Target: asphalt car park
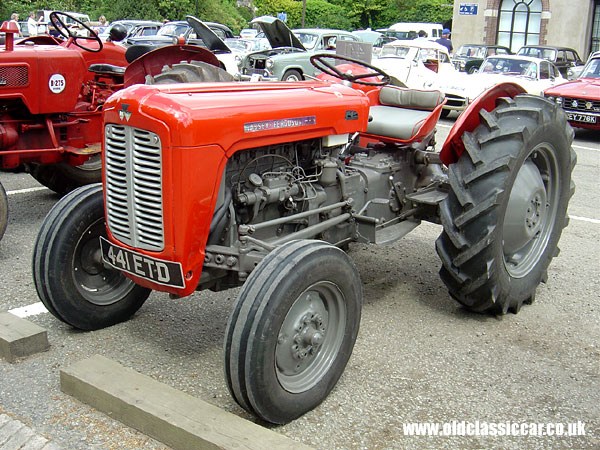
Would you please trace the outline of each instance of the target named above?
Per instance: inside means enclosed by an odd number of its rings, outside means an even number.
[[[440,264],[433,245],[441,227],[425,223],[390,247],[353,245],[349,251],[359,270],[365,290],[360,333],[348,366],[338,385],[322,405],[289,424],[271,429],[314,448],[598,448],[600,444],[600,408],[599,375],[600,309],[598,299],[600,276],[600,185],[600,138],[590,130],[577,130],[574,147],[579,159],[572,175],[577,188],[569,207],[570,222],[559,244],[562,253],[550,265],[548,282],[539,286],[535,303],[522,309],[519,314],[496,317],[468,313],[450,298],[437,274]],[[96,332],[79,332],[46,313],[34,313],[26,319],[48,330],[50,350],[10,363],[0,360],[0,413],[22,422],[61,447],[71,449],[161,449],[165,446],[61,392],[58,371],[97,353],[250,421],[256,420],[241,409],[229,395],[223,375],[223,333],[238,290],[215,293],[206,290],[178,300],[155,292],[131,320]],[[12,311],[39,303],[31,277],[31,253],[42,219],[59,198],[23,172],[0,172],[0,180],[9,195],[10,215],[7,231],[0,245],[0,310]],[[405,433],[404,423],[449,423],[453,422],[584,423],[585,436],[410,436]],[[454,113],[438,125],[438,146],[442,143],[455,117]]]

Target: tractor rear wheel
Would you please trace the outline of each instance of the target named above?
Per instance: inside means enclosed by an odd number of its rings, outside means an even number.
[[[103,328],[127,320],[140,308],[148,297],[151,291],[138,285],[123,275],[120,271],[108,268],[102,263],[99,237],[106,237],[102,187],[100,183],[76,189],[58,201],[48,214],[43,222],[34,246],[32,267],[35,287],[42,302],[53,315],[71,326],[84,330],[93,330]]]
[[[217,82],[234,81],[234,77],[224,70],[211,64],[198,61],[185,62],[174,64],[171,67],[165,66],[160,74],[153,77],[148,77],[145,84],[191,83],[192,82]]]
[[[440,206],[440,218],[444,228],[435,245],[442,262],[440,274],[452,297],[472,311],[506,314],[509,310],[517,314],[523,303],[533,303],[537,286],[547,279],[547,269],[553,257],[559,253],[557,245],[563,229],[568,224],[567,209],[569,200],[575,189],[570,175],[576,161],[576,154],[571,148],[574,133],[560,108],[541,97],[524,95],[502,100],[493,112],[480,111],[481,123],[474,132],[463,135],[465,150],[457,162],[449,167],[450,193]]]
[[[1,183],[0,184],[0,240],[1,240],[5,232],[7,226],[8,218],[8,202],[6,193]]]
[[[65,162],[47,165],[35,163],[29,164],[29,170],[32,176],[40,183],[58,194],[63,195],[79,187],[94,183],[98,183],[102,181],[102,169],[101,156],[99,153],[92,156],[84,163],[78,166],[73,166]]]
[[[358,333],[362,303],[362,288],[359,273],[349,257],[340,249],[322,241],[300,240],[281,245],[264,258],[250,275],[241,290],[227,327],[225,343],[225,372],[229,390],[237,402],[246,410],[269,422],[280,424],[287,423],[319,405],[333,388],[341,375],[351,354]]]

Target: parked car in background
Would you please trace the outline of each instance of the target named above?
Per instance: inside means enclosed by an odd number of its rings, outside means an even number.
[[[159,29],[155,35],[149,36],[138,36],[127,38],[124,45],[133,45],[137,44],[152,45],[165,45],[172,44],[176,40],[194,44],[194,40],[200,39],[197,35],[195,30],[185,21],[172,21],[166,23]],[[235,37],[232,31],[226,26],[221,24],[210,22],[202,22],[206,25],[221,39],[231,38]]]
[[[259,30],[252,28],[248,28],[246,29],[242,29],[240,32],[239,37],[245,39],[249,39],[256,38],[259,32]]]
[[[393,42],[396,38],[386,35],[378,31],[374,31],[370,29],[364,30],[357,30],[350,32],[359,38],[363,42],[372,44],[373,48],[373,58],[379,57],[382,47],[389,42]]]
[[[444,46],[428,40],[396,40],[383,46],[379,58],[373,61],[373,65],[381,69],[410,88],[417,89],[434,89],[439,82],[438,78],[448,78],[457,72],[450,60],[448,49]]]
[[[307,76],[317,76],[317,70],[310,62],[310,57],[317,52],[330,52],[335,53],[336,44],[338,40],[345,40],[357,42],[361,42],[359,38],[346,31],[326,29],[299,29],[291,31],[281,20],[271,16],[263,16],[253,20],[252,24],[258,24],[262,29],[271,45],[271,49],[248,54],[239,62],[239,72],[242,80],[293,81],[303,80]]]
[[[386,35],[402,40],[408,40],[417,38],[419,31],[425,31],[427,34],[427,38],[434,41],[442,36],[443,27],[442,24],[434,23],[403,22],[392,24],[385,33]]]
[[[600,130],[600,52],[595,52],[586,64],[579,78],[575,80],[544,90],[544,96],[551,101],[561,106],[566,113],[570,124],[575,127]]]
[[[545,59],[552,62],[559,70],[563,77],[568,78],[568,69],[572,67],[583,66],[584,64],[576,51],[572,48],[551,46],[535,46],[534,45],[521,47],[516,54],[522,56],[528,56]]]
[[[504,56],[495,56],[487,58],[476,73],[470,75],[464,72],[457,72],[455,76],[442,78],[436,88],[445,94],[447,101],[443,108],[449,111],[453,110],[461,112],[476,98],[483,92],[494,85],[504,82],[512,82],[517,84],[530,94],[535,95],[543,95],[544,90],[553,86],[567,81],[550,61],[538,58],[514,55],[506,55]]]
[[[509,48],[502,46],[494,45],[464,44],[452,56],[452,61],[456,68],[461,72],[474,73],[479,68],[481,64],[487,57],[497,55],[507,55],[512,54]]]
[[[106,40],[110,34],[111,29],[118,24],[124,26],[127,31],[127,38],[143,36],[154,36],[162,26],[161,22],[145,20],[118,20],[112,22],[99,33],[99,37],[104,40]]]
[[[567,78],[570,80],[574,80],[578,78],[581,74],[582,73],[585,66],[577,66],[573,67],[570,67],[567,72]],[[589,62],[592,59],[596,57],[600,57],[600,51],[597,51],[590,54],[587,61]]]
[[[210,22],[203,22],[192,16],[187,16],[186,21],[175,21],[164,24],[158,31],[156,35],[130,37],[124,41],[126,46],[132,47],[137,46],[142,47],[143,51],[156,47],[156,48],[177,43],[184,43],[190,45],[197,45],[205,48],[213,52],[221,64],[222,68],[228,72],[233,76],[237,74],[237,66],[234,54],[229,47],[225,44],[224,39],[229,38],[234,38],[232,31],[226,26],[221,24]]]
[[[47,32],[50,19],[50,14],[54,10],[36,10],[36,20],[39,20],[38,33],[43,29],[43,34]],[[66,25],[77,34],[83,36],[88,36],[88,31],[82,27],[76,22],[69,17],[63,16]],[[64,13],[86,24],[91,26],[90,17],[86,14],[74,12],[66,12]],[[23,27],[21,27],[21,28],[23,32]]]

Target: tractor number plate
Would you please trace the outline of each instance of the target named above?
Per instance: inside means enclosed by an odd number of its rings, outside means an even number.
[[[137,253],[113,244],[101,236],[100,241],[103,261],[109,265],[119,270],[153,282],[162,285],[181,288],[185,287],[182,268],[181,264],[176,262],[161,260]]]

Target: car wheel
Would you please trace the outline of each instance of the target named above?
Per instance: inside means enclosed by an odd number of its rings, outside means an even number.
[[[298,70],[290,69],[285,72],[283,78],[282,76],[282,81],[288,81],[293,82],[300,81],[304,80],[302,75]]]

